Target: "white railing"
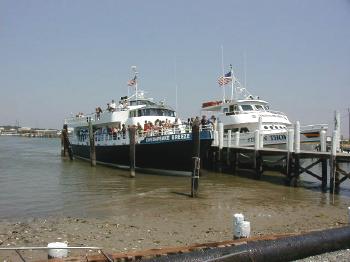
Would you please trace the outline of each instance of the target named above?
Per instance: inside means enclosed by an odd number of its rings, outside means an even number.
[[[139,142],[145,138],[148,137],[166,135],[174,134],[189,133],[193,132],[191,126],[187,125],[178,125],[178,126],[166,128],[163,127],[158,129],[152,129],[147,131],[141,130],[136,130],[136,141]],[[95,145],[111,145],[124,144],[129,143],[129,134],[127,130],[123,135],[123,131],[119,131],[112,134],[99,134],[95,133]],[[78,144],[86,145],[86,143],[89,143],[89,137],[88,133],[82,134],[84,135],[77,136],[77,140]],[[212,131],[213,129],[212,125],[211,124],[203,126],[200,126],[200,131]]]

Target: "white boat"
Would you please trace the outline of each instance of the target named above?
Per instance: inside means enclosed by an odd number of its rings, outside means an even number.
[[[231,83],[231,97],[228,99],[224,96],[222,100],[216,101],[208,101],[203,103],[201,109],[201,114],[210,118],[214,117],[217,122],[223,123],[225,136],[227,136],[228,131],[231,130],[232,135],[236,132],[240,132],[240,145],[245,146],[250,146],[254,144],[254,131],[259,129],[264,138],[264,145],[285,145],[287,137],[286,135],[289,128],[293,128],[292,124],[285,113],[278,111],[271,110],[268,102],[257,97],[248,92],[246,88],[242,86],[238,79],[233,75],[232,65],[230,72],[219,78],[219,82],[224,88],[225,84]],[[327,130],[327,124],[320,124],[318,125],[309,125],[301,128],[301,142],[319,142],[320,130]]]
[[[137,128],[135,151],[135,156],[136,168],[153,171],[173,171],[173,173],[190,174],[192,167],[192,131],[190,127],[183,125],[176,115],[175,110],[161,102],[154,102],[152,98],[148,98],[143,90],[138,90],[136,78],[137,74],[135,71],[135,77],[131,80],[129,85],[135,86],[135,93],[129,97],[125,96],[121,98],[118,105],[111,103],[108,110],[99,110],[96,107],[96,112],[88,115],[80,113],[75,116],[65,120],[67,130],[71,130],[70,138],[70,142],[74,156],[87,160],[90,160],[90,144],[89,125],[92,125],[97,163],[119,167],[128,167],[130,164],[130,142],[128,128],[133,126]],[[200,142],[201,156],[205,155],[212,142],[213,138],[212,132],[209,127],[201,127],[200,138]]]

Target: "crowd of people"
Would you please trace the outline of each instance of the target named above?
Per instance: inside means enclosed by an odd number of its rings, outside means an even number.
[[[166,133],[169,131],[179,133],[183,131],[190,132],[194,123],[196,122],[202,126],[202,128],[209,128],[216,129],[216,119],[213,115],[209,120],[206,116],[202,116],[202,120],[198,116],[195,118],[188,118],[187,122],[182,125],[183,130],[180,130],[179,119],[178,121],[177,117],[173,123],[167,119],[163,120],[157,119],[154,122],[145,120],[142,126],[139,122],[133,127],[135,127],[138,135],[146,136],[150,136],[162,134]],[[101,137],[109,136],[115,140],[117,139],[126,138],[126,133],[130,126],[126,126],[124,123],[120,126],[104,127],[100,127],[95,130],[95,136],[97,140],[104,139]],[[78,135],[80,140],[84,140],[87,139],[88,133],[88,129],[81,129]],[[96,110],[96,114],[99,118],[99,115],[102,111],[99,106]]]

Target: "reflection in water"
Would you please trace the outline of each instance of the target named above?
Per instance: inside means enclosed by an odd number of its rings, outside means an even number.
[[[317,205],[326,206],[332,204],[332,196],[328,193],[322,193],[320,189],[320,182],[309,176],[303,175],[303,186],[298,188],[284,186],[284,177],[276,172],[265,172],[262,181],[247,178],[248,174],[237,176],[203,171],[200,180],[199,199],[189,199],[190,187],[190,178],[186,177],[165,176],[137,173],[135,178],[129,178],[129,171],[101,166],[91,167],[89,162],[78,160],[70,161],[60,157],[60,141],[55,139],[34,139],[11,137],[0,137],[0,218],[61,215],[69,216],[106,217],[124,214],[135,214],[159,209],[168,210],[187,209],[194,212],[198,209],[214,209],[219,210],[217,216],[220,221],[220,210],[226,212],[236,206],[255,205],[260,208],[268,205],[301,206]],[[349,181],[342,185],[340,195],[335,197],[336,204],[342,206],[346,204],[350,192]],[[317,165],[313,171],[319,172]]]

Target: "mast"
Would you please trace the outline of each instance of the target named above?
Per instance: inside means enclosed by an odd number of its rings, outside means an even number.
[[[231,63],[230,65],[231,81],[231,101],[233,100],[234,96],[234,83],[233,68]]]
[[[223,45],[221,45],[221,56],[222,60],[221,58],[222,62],[222,74],[223,80],[225,79],[224,66],[224,60],[223,56],[224,58],[223,49]],[[222,86],[223,90],[223,99],[222,101],[224,104],[225,100],[225,85]]]
[[[135,88],[136,102],[137,104],[138,90],[138,83],[137,74],[138,76],[137,67],[135,66],[133,66],[131,67],[134,73],[134,78],[133,78],[135,81]]]

